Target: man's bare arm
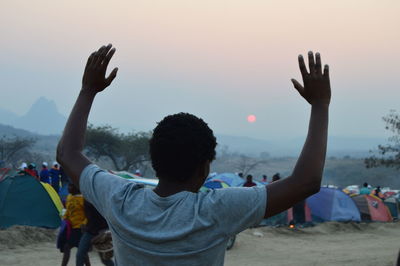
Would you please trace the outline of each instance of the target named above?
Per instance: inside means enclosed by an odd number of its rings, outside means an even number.
[[[87,62],[84,73],[82,83],[82,88],[75,104],[72,110],[60,141],[57,148],[57,160],[63,167],[68,175],[76,186],[79,187],[79,180],[81,173],[86,166],[92,162],[83,155],[84,141],[89,113],[94,99],[97,93],[108,87],[116,76],[118,68],[115,68],[108,77],[105,77],[108,64],[116,50],[110,45],[107,46],[103,46],[97,51],[91,54]]]
[[[322,69],[320,55],[317,53],[314,61],[314,55],[310,51],[308,55],[310,72],[307,72],[303,57],[299,55],[299,66],[303,79],[304,87],[297,81],[292,79],[293,84],[303,98],[311,104],[311,114],[307,138],[302,151],[291,176],[279,181],[274,182],[267,186],[267,205],[265,217],[270,217],[291,207],[296,203],[319,191],[325,162],[328,131],[328,113],[331,95],[329,76],[329,69],[326,64],[322,73]]]

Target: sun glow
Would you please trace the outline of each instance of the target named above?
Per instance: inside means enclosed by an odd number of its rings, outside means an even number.
[[[252,123],[256,122],[256,116],[251,114],[252,115],[248,115],[247,117],[247,121],[250,123]]]

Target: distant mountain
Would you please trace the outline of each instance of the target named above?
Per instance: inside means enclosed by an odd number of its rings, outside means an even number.
[[[51,100],[49,100],[44,97],[40,97],[31,107],[27,113],[22,116],[19,116],[11,112],[1,109],[0,110],[0,123],[10,125],[14,127],[23,129],[28,130],[35,133],[47,135],[60,135],[66,122],[66,118],[61,114],[58,111],[56,104]]]

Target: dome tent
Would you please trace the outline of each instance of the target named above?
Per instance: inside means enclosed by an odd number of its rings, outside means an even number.
[[[219,182],[222,181],[231,187],[242,187],[245,182],[246,182],[246,178],[242,178],[237,175],[233,173],[221,173],[208,178],[206,181],[206,182],[215,180]],[[255,180],[253,180],[254,184],[255,182],[257,186],[265,186],[265,184]]]
[[[218,174],[208,179],[206,182],[210,180],[219,180],[224,182],[230,186],[231,187],[240,187],[244,184],[245,180],[237,175],[233,173],[220,173],[222,174]]]
[[[334,188],[322,187],[319,192],[309,197],[306,201],[308,205],[311,210],[312,216],[313,221],[317,222],[332,221],[346,222],[349,221],[361,221],[360,212],[352,198],[342,191]]]
[[[385,199],[384,203],[389,210],[393,218],[393,219],[397,220],[399,217],[399,204],[398,199],[394,198],[396,197],[391,196],[391,197]]]
[[[206,191],[214,189],[226,188],[230,187],[229,185],[224,182],[220,180],[208,180],[210,181],[206,181],[200,189],[200,191]]]
[[[303,222],[308,223],[313,222],[338,221],[342,222],[351,221],[361,221],[360,212],[352,198],[340,190],[332,188],[321,187],[320,191],[306,199],[304,205],[304,213],[295,213],[301,210],[298,208],[291,208],[272,217],[263,220],[262,225],[270,225],[274,226],[281,225],[285,225],[298,220],[296,217],[302,217]]]
[[[59,227],[61,222],[60,213],[62,208],[62,204],[57,194],[51,186],[47,184],[45,185],[31,176],[25,175],[23,176],[7,177],[0,182],[0,228],[6,228],[15,225],[21,225],[36,226],[50,228],[55,228]]]
[[[372,221],[389,222],[394,221],[388,209],[382,200],[374,196],[368,195],[358,195],[353,197],[353,199],[359,209],[361,216],[362,221]]]

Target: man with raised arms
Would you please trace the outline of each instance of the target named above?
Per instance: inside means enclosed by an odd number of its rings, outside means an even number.
[[[92,53],[88,59],[84,72],[81,90],[68,120],[57,150],[57,159],[87,200],[91,202],[106,219],[112,234],[117,265],[223,265],[226,245],[229,237],[259,223],[263,218],[267,218],[285,210],[309,196],[319,191],[326,154],[328,123],[328,112],[331,96],[328,65],[322,70],[320,54],[308,53],[309,70],[307,70],[303,57],[298,58],[304,85],[292,78],[293,85],[311,107],[311,112],[308,133],[302,152],[292,173],[289,177],[262,187],[240,188],[228,188],[205,192],[198,192],[209,173],[211,163],[215,157],[216,140],[212,131],[202,119],[187,113],[179,113],[165,117],[155,128],[150,143],[150,154],[153,167],[160,182],[155,189],[143,188],[131,181],[117,177],[99,168],[83,155],[84,140],[88,117],[95,96],[109,86],[117,74],[117,67],[106,77],[107,67],[115,51],[110,44]]]

